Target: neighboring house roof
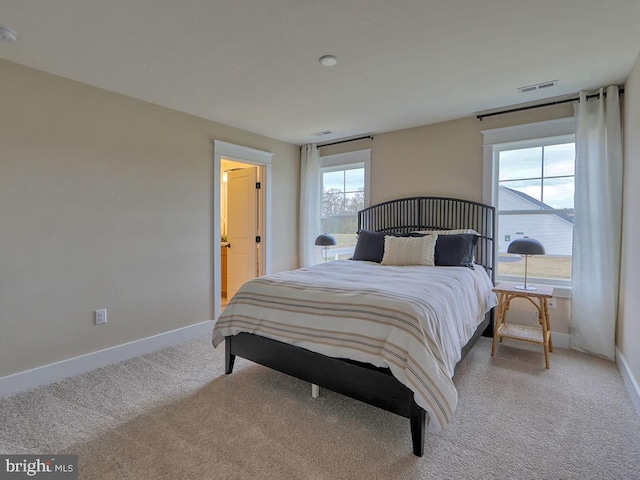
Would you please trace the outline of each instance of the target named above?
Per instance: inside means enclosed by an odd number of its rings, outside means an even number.
[[[544,203],[525,193],[503,186],[499,188],[506,190],[515,195],[523,199],[544,210],[553,210],[552,207]],[[564,213],[555,213],[556,216],[569,223],[573,225],[574,221],[573,215],[569,215]]]

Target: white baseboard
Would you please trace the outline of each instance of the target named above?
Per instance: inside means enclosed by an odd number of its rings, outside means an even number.
[[[0,397],[23,391],[41,385],[53,383],[67,377],[80,374],[91,370],[131,358],[209,333],[213,331],[213,321],[210,320],[112,347],[28,370],[0,378]]]
[[[569,334],[560,333],[552,332],[552,338],[553,346],[556,347],[566,349],[570,348],[569,347]]]
[[[620,350],[616,346],[616,363],[625,383],[637,412],[640,416],[640,388],[637,381],[632,373],[626,360]]]

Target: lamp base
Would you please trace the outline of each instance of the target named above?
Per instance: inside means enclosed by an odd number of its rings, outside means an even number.
[[[526,285],[528,286],[522,285],[515,285],[514,288],[519,290],[534,291],[538,289],[536,288],[538,287]]]

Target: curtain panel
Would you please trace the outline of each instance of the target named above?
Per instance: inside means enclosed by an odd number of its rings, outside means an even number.
[[[615,85],[599,90],[599,97],[588,99],[586,92],[580,92],[580,101],[574,103],[576,127],[575,205],[570,336],[571,348],[613,360],[615,356],[615,332],[617,317],[622,219],[622,144],[619,93]]]
[[[299,243],[299,259],[300,267],[307,267],[321,262],[320,250],[314,246],[315,239],[321,232],[320,158],[318,149],[315,144],[301,146],[300,206],[299,211],[300,220]]]

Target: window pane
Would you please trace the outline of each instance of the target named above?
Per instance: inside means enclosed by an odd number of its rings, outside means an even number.
[[[568,144],[554,145],[544,147],[544,177],[574,175],[575,173],[575,143],[566,143]]]
[[[573,234],[573,224],[570,216],[549,213],[547,214],[525,215],[514,215],[500,214],[498,222],[499,233],[498,240],[499,259],[498,266],[498,275],[524,275],[524,262],[517,256],[506,254],[509,243],[518,238],[528,237],[534,238],[542,243],[545,248],[546,256],[532,256],[529,260],[529,275],[533,277],[565,279],[571,279],[571,261]]]
[[[345,193],[345,213],[357,214],[358,211],[364,209],[364,192]]]
[[[337,242],[336,246],[329,247],[327,252],[329,260],[347,259],[352,257],[357,239],[356,230],[357,232],[357,216],[341,216],[339,217],[323,217],[321,220],[322,231],[330,233],[336,238]]]
[[[500,253],[506,253],[508,244],[517,238],[527,237],[534,238],[542,243],[547,255],[571,255],[572,251],[573,231],[573,224],[570,216],[551,213],[544,214],[524,215],[510,215],[502,214],[499,218],[499,239],[498,247]]]
[[[321,231],[334,235],[337,241],[337,245],[327,248],[327,260],[347,259],[352,257],[357,238],[357,211],[364,209],[365,187],[365,169],[368,163],[363,161],[339,163],[332,160],[320,169],[322,185],[322,196]]]
[[[550,207],[558,209],[570,208],[574,208],[574,177],[545,179],[543,181],[543,202]]]
[[[541,179],[537,180],[524,180],[500,182],[500,186],[498,194],[499,199],[498,206],[499,210],[518,210],[541,209],[540,203],[542,196],[542,190]]]
[[[507,180],[531,178],[541,177],[542,173],[542,147],[534,147],[530,148],[503,151],[499,153],[499,181]]]
[[[508,246],[513,240],[527,236],[538,240],[544,245],[546,254],[528,257],[529,277],[571,280],[571,261],[573,237],[573,214],[575,182],[575,143],[564,143],[562,144],[507,150],[498,153],[498,250],[498,275],[524,277],[524,259],[518,255],[510,255],[506,253]],[[523,215],[509,214],[515,210],[531,211],[531,214]],[[552,209],[568,209],[566,213],[553,213]]]
[[[566,256],[558,257],[545,255],[537,255],[528,257],[528,278],[543,278],[561,280],[571,280],[571,274],[572,256]],[[506,254],[498,256],[498,275],[507,275],[518,276],[524,278],[525,260],[523,256]]]
[[[345,213],[344,199],[344,195],[341,193],[331,193],[336,191],[333,189],[328,193],[323,194],[322,214],[323,216],[330,215],[339,215]]]
[[[332,172],[327,172],[323,173],[323,192],[326,192],[330,190],[339,191],[344,191],[344,171],[334,171]]]
[[[353,245],[355,245],[357,226],[357,216],[345,215],[346,216],[332,217],[322,217],[321,222],[323,232],[327,232],[336,235],[353,235]],[[339,246],[341,240],[338,238]]]
[[[347,192],[360,191],[364,191],[364,168],[359,168],[345,171],[345,186]]]

